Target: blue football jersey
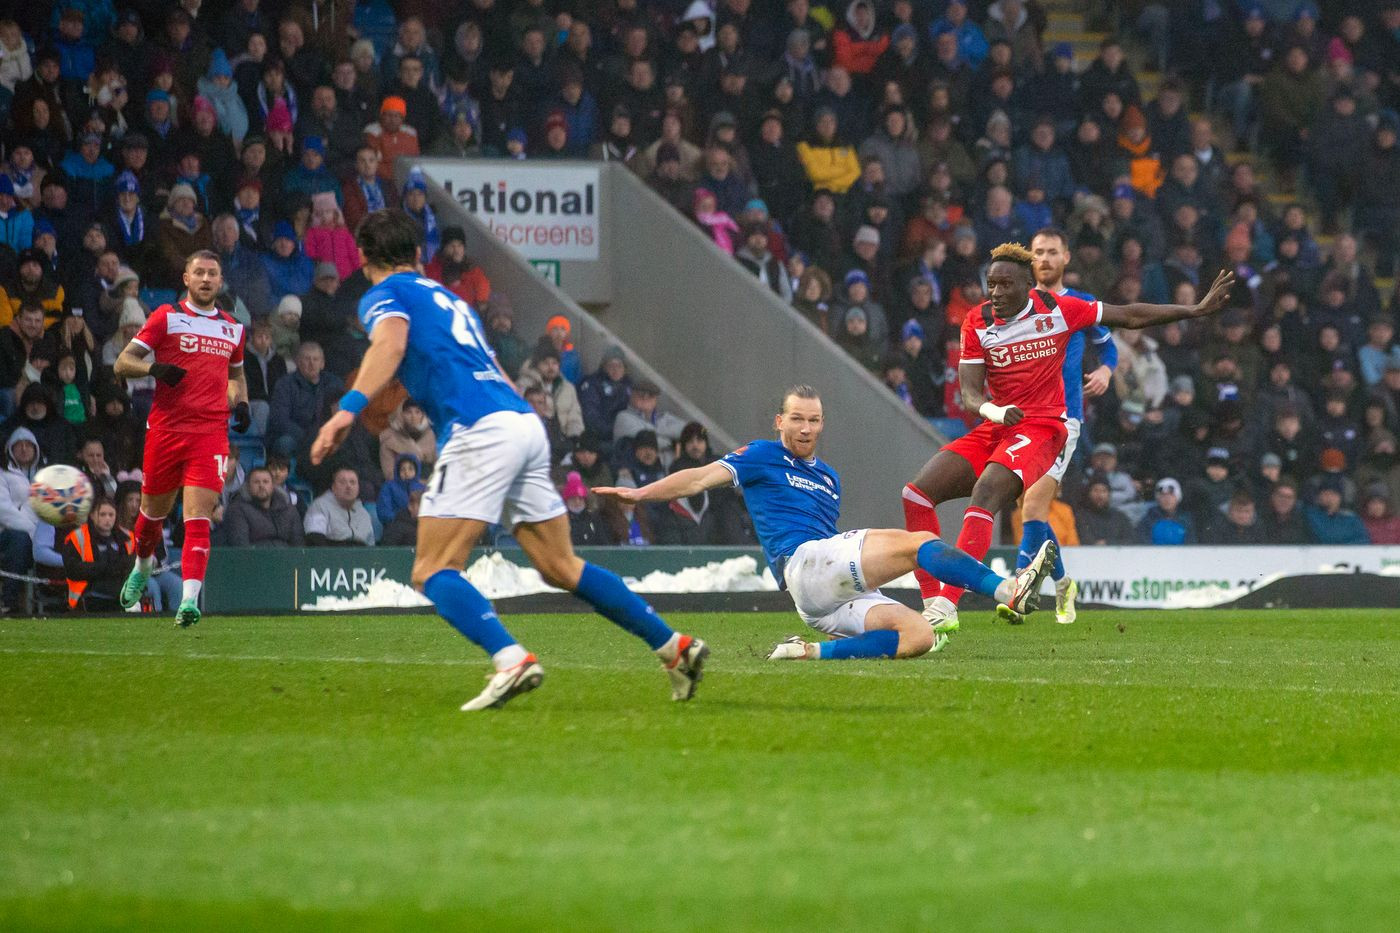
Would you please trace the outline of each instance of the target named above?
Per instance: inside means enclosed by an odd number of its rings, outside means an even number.
[[[1101,360],[1112,368],[1116,366],[1117,353],[1112,341],[1111,331],[1100,323],[1085,330],[1073,332],[1065,349],[1062,371],[1065,393],[1066,416],[1083,422],[1084,417],[1083,378],[1083,361],[1086,337],[1100,348]],[[1060,293],[1092,302],[1097,300],[1091,295],[1080,290],[1067,288]]]
[[[408,346],[398,376],[412,398],[422,404],[437,433],[439,447],[446,443],[456,426],[469,427],[485,416],[501,411],[531,412],[530,406],[501,375],[479,319],[469,304],[436,282],[413,273],[395,273],[369,289],[359,302],[359,314],[366,333],[371,333],[379,321],[396,316],[409,322]]]
[[[781,587],[785,587],[781,565],[802,543],[836,536],[840,505],[841,483],[837,473],[819,459],[803,460],[790,453],[779,441],[755,440],[718,461],[734,476],[735,485],[743,489],[746,504],[767,561]]]

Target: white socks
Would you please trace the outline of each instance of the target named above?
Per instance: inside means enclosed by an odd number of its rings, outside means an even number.
[[[498,672],[510,669],[525,661],[529,653],[519,644],[511,644],[492,655],[492,661],[495,668]]]
[[[183,580],[182,601],[195,601],[197,602],[202,589],[202,580]]]
[[[135,563],[136,568],[139,572],[149,575],[155,566],[155,557],[153,553],[152,555],[145,557],[137,556]]]

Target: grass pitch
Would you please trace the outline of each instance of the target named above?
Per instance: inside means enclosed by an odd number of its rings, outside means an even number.
[[[603,622],[571,615],[507,620],[549,670],[544,687],[502,711],[462,715],[456,708],[482,686],[486,663],[436,617],[210,618],[184,633],[159,620],[0,620],[0,929],[771,929],[1141,930],[1397,930],[1400,915],[1400,612],[1087,612],[1070,628],[1040,620],[1009,630],[974,612],[945,654],[909,662],[766,663],[762,653],[801,626],[789,615],[676,616],[673,621],[713,642],[712,668],[693,704],[671,704],[663,675],[640,645]]]

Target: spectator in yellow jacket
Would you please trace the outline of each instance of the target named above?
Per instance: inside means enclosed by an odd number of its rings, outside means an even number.
[[[861,167],[854,147],[844,143],[838,135],[838,123],[835,111],[828,107],[822,107],[816,114],[813,133],[809,139],[797,144],[797,154],[814,189],[827,189],[839,195],[845,193],[860,176]]]

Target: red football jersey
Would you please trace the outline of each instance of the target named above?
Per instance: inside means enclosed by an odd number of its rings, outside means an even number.
[[[1016,406],[1028,417],[1064,418],[1065,402],[1062,369],[1064,351],[1073,333],[1098,323],[1102,315],[1102,302],[1087,301],[1068,295],[1053,295],[1034,288],[1026,307],[1008,322],[997,318],[989,301],[969,312],[962,326],[960,364],[981,364],[986,366],[986,378],[991,400],[1001,406]]]
[[[186,370],[186,375],[175,388],[157,381],[153,407],[148,420],[148,427],[181,432],[225,432],[229,418],[228,387],[230,367],[242,367],[244,327],[221,310],[201,311],[186,300],[174,305],[163,305],[153,312],[133,342],[153,352],[155,361],[177,365]]]

